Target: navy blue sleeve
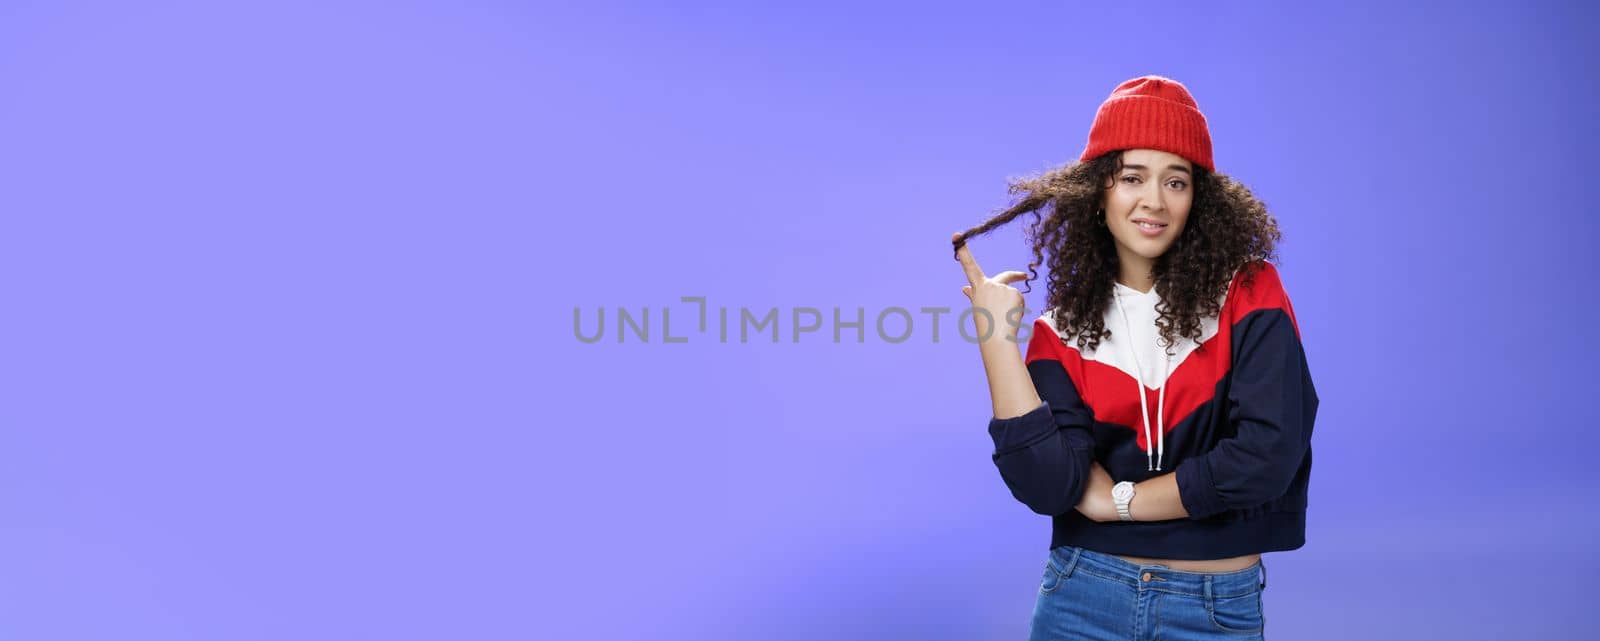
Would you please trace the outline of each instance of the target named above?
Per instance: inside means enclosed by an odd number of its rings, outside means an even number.
[[[1080,501],[1092,462],[1094,442],[1089,427],[1093,424],[1092,412],[1085,406],[1060,361],[1052,359],[1035,359],[1026,366],[1042,402],[1038,407],[1020,416],[1003,419],[991,418],[988,429],[994,443],[993,461],[1013,496],[1036,513],[1054,516],[1074,510]]]
[[[1206,454],[1185,459],[1175,470],[1180,498],[1191,519],[1203,519],[1225,511],[1256,507],[1284,494],[1308,451],[1318,402],[1294,320],[1285,309],[1268,308],[1251,312],[1236,329],[1235,354],[1227,400],[1228,419],[1236,428],[1236,435],[1221,440]]]

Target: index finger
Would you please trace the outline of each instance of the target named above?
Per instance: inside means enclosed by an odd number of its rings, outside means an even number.
[[[975,286],[987,279],[969,250],[967,244],[963,244],[957,251],[957,257],[960,262],[965,273],[969,280],[969,284]]]

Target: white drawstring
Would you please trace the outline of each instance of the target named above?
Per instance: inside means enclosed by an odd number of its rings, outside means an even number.
[[[1122,304],[1120,291],[1113,288],[1119,311],[1123,317],[1128,343],[1128,352],[1132,357],[1138,378],[1137,382],[1141,404],[1147,453],[1147,471],[1160,471],[1159,461],[1164,455],[1164,392],[1166,379],[1170,374],[1171,354],[1166,354],[1163,373],[1158,396],[1158,425],[1156,431],[1157,446],[1153,448],[1148,447],[1151,441],[1151,431],[1148,415],[1147,399],[1137,352],[1132,345],[1133,334],[1128,316]]]

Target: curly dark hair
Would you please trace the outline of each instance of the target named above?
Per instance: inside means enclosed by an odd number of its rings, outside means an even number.
[[[982,235],[1026,213],[1034,212],[1034,221],[1026,231],[1035,258],[1028,266],[1028,292],[1047,251],[1050,255],[1046,309],[1054,309],[1055,327],[1062,336],[1075,336],[1079,349],[1094,349],[1110,332],[1104,325],[1104,314],[1112,299],[1119,266],[1115,242],[1100,213],[1101,195],[1113,186],[1113,180],[1123,163],[1123,150],[1114,150],[1086,162],[1075,162],[1031,176],[1009,180],[1008,194],[1021,198],[985,222],[962,233],[953,243],[957,252],[971,237]],[[1157,326],[1170,354],[1178,334],[1199,342],[1203,318],[1219,315],[1222,299],[1235,273],[1243,269],[1245,287],[1251,282],[1262,261],[1276,259],[1275,243],[1282,237],[1276,222],[1263,205],[1246,187],[1225,175],[1193,165],[1194,196],[1185,227],[1170,247],[1154,263],[1152,273],[1159,296]]]

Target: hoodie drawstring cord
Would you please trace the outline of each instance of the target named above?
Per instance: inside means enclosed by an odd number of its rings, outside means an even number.
[[[1129,318],[1122,304],[1121,293],[1113,288],[1119,311],[1123,319],[1128,338],[1129,352],[1132,356],[1138,378],[1137,383],[1140,397],[1147,454],[1147,471],[1160,471],[1160,460],[1164,455],[1164,394],[1166,379],[1170,375],[1171,355],[1167,354],[1161,383],[1159,387],[1156,438],[1158,443],[1155,448],[1150,447],[1151,439],[1151,427],[1148,418],[1148,407],[1145,386],[1142,379],[1142,369],[1139,363],[1136,350],[1132,349],[1132,333]]]

